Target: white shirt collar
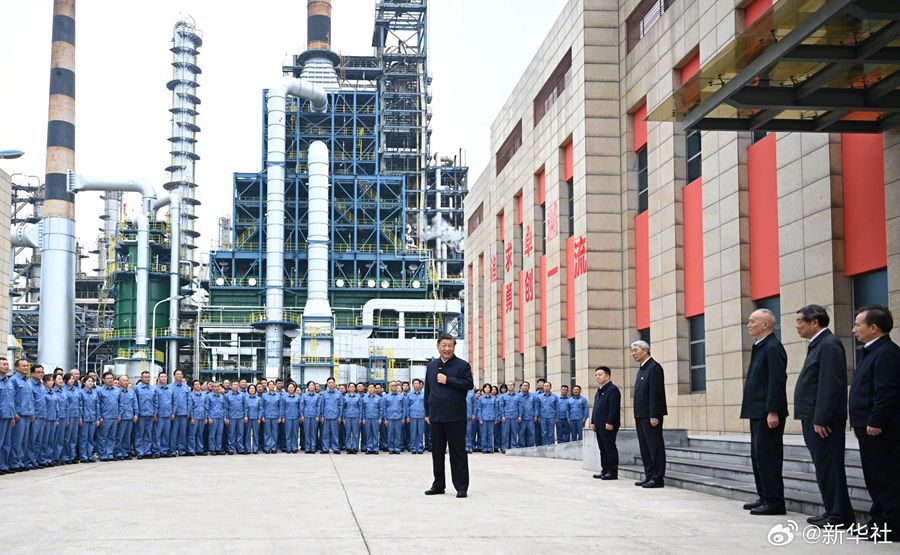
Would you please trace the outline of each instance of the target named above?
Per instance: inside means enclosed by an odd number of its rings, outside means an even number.
[[[650,360],[650,357],[649,357],[646,359],[641,363],[640,364],[640,368],[642,368],[646,363],[646,362]]]
[[[829,328],[823,328],[811,338],[809,340],[810,343],[815,340],[815,338],[822,334],[824,331],[828,329]]]
[[[874,339],[866,343],[865,343],[864,347],[868,348],[869,347],[875,342],[879,339],[882,337],[880,337],[875,339]]]

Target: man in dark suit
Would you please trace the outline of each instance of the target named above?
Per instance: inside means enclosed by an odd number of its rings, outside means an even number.
[[[591,424],[591,430],[595,432],[601,458],[601,473],[593,475],[594,478],[605,480],[616,480],[619,460],[616,444],[616,438],[620,425],[620,416],[621,394],[616,385],[611,382],[610,369],[605,366],[599,366],[595,372],[595,379],[600,388],[595,395]]]
[[[796,384],[794,399],[794,418],[801,421],[804,440],[810,452],[816,471],[816,477],[826,512],[818,517],[810,517],[807,522],[822,527],[826,525],[842,526],[845,531],[856,522],[848,491],[844,462],[845,452],[845,428],[847,417],[847,373],[845,349],[840,339],[827,328],[831,321],[825,309],[818,305],[809,305],[796,312],[796,330],[802,338],[809,340],[807,357]]]
[[[634,414],[640,450],[645,472],[645,479],[634,484],[649,489],[663,487],[666,468],[666,455],[663,434],[663,418],[667,413],[664,372],[661,366],[651,357],[649,344],[643,341],[637,341],[631,344],[631,352],[633,359],[641,365],[636,377],[634,392]]]
[[[753,347],[745,384],[740,419],[750,419],[751,443],[751,460],[759,500],[744,505],[744,509],[749,510],[752,515],[786,515],[784,496],[783,467],[783,436],[786,418],[788,414],[786,391],[787,371],[787,356],[784,348],[774,333],[777,318],[769,309],[759,309],[752,313],[748,320],[748,332],[756,341]]]
[[[473,377],[469,363],[455,356],[456,339],[448,334],[442,334],[438,340],[438,349],[440,357],[430,361],[426,371],[424,405],[427,423],[431,424],[432,436],[432,452],[434,480],[431,488],[424,493],[428,495],[443,494],[445,490],[445,454],[449,446],[449,451],[452,480],[459,499],[467,497],[469,477],[466,448],[466,395],[474,386]]]
[[[893,318],[888,308],[880,305],[862,307],[857,314],[853,331],[857,339],[865,345],[853,377],[849,395],[849,420],[859,443],[861,461],[865,481],[872,500],[870,519],[860,531],[869,540],[888,541],[886,530],[900,531],[900,481],[896,469],[900,459],[900,347],[892,341],[888,334],[893,329]]]

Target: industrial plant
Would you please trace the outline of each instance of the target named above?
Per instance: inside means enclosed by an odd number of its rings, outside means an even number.
[[[463,210],[468,174],[464,150],[441,154],[431,150],[432,76],[428,63],[428,0],[376,3],[371,55],[349,55],[331,50],[331,0],[307,0],[307,45],[260,94],[262,154],[258,168],[234,168],[232,214],[219,217],[203,213],[196,192],[202,186],[202,161],[195,147],[202,138],[202,31],[191,17],[182,17],[173,27],[171,94],[168,181],[156,184],[140,176],[96,176],[75,169],[74,29],[57,28],[62,18],[55,18],[51,86],[46,177],[12,175],[11,240],[15,258],[10,270],[9,357],[25,356],[52,368],[110,369],[135,377],[145,370],[181,370],[198,378],[277,378],[380,382],[424,376],[425,365],[434,355],[434,340],[442,331],[463,337]],[[104,202],[95,249],[75,243],[74,200],[98,191]],[[209,253],[199,249],[200,218],[217,217],[219,232]],[[125,209],[125,195],[141,196]],[[72,3],[57,0],[57,13]]]

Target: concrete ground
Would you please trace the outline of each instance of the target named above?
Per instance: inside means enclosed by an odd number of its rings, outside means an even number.
[[[0,477],[0,501],[5,521],[0,530],[0,554],[164,554],[336,553],[361,554],[446,553],[525,554],[542,553],[691,553],[753,553],[761,549],[778,553],[895,552],[900,544],[877,546],[843,537],[843,546],[804,542],[805,516],[751,517],[734,501],[673,488],[643,490],[627,480],[597,481],[575,461],[476,454],[469,457],[472,483],[468,499],[456,499],[451,488],[446,495],[427,497],[422,494],[431,484],[431,455],[299,455],[286,454],[130,461],[59,467]],[[800,527],[790,545],[775,548],[766,540],[771,528],[793,518]]]

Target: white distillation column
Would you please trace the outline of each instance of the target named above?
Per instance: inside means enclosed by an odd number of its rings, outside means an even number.
[[[280,77],[269,88],[267,102],[267,151],[266,238],[266,378],[271,379],[281,377],[283,356],[284,328],[284,258],[285,236],[284,229],[285,191],[285,148],[286,100],[288,96],[309,100],[313,111],[322,112],[327,111],[327,96],[324,88],[319,85],[289,77]],[[326,272],[326,299],[327,303],[327,276]],[[327,204],[327,179],[326,175],[326,200]],[[327,247],[325,255],[327,260]]]
[[[118,222],[122,201],[122,192],[110,191],[104,193],[101,197],[104,203],[103,215],[100,217],[103,221],[103,225],[98,243],[98,269],[101,276],[105,275],[109,259],[109,250],[110,242],[114,240],[117,232]]]
[[[200,204],[196,196],[195,164],[200,158],[196,151],[197,135],[201,129],[196,125],[197,107],[201,101],[196,95],[197,77],[202,71],[197,64],[198,50],[202,45],[202,32],[197,29],[193,18],[187,17],[175,23],[173,31],[173,46],[170,50],[173,54],[173,78],[167,84],[167,88],[172,91],[172,107],[170,107],[172,128],[169,140],[171,144],[171,165],[165,169],[170,175],[170,181],[164,185],[166,189],[182,199],[181,228],[186,249],[186,260],[191,263],[192,268],[198,265],[195,254],[196,245],[195,240],[200,234],[195,228],[195,206]]]
[[[331,326],[334,321],[328,297],[328,289],[329,197],[328,169],[329,165],[329,152],[324,142],[316,141],[309,146],[309,162],[308,249],[308,297],[303,313],[303,321],[304,335],[315,336],[304,339],[303,352],[312,357],[332,357],[333,351]]]

